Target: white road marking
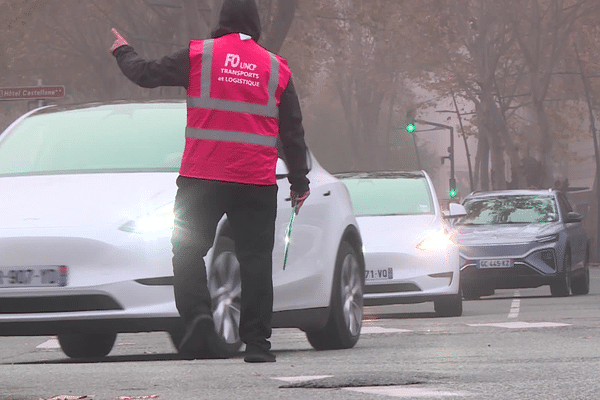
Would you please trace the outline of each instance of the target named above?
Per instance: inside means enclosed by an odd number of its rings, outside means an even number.
[[[518,297],[512,300],[511,307],[510,311],[508,315],[508,318],[517,318],[519,314],[520,310],[520,299],[518,299],[519,296],[520,298],[520,291],[516,290],[513,296]]]
[[[274,377],[271,379],[275,379],[287,382],[300,382],[326,378],[331,377],[333,376],[331,375],[321,375],[317,376],[303,376],[281,377]]]
[[[361,330],[361,334],[375,334],[392,333],[396,333],[411,332],[411,330],[401,329],[391,328],[387,328],[376,326],[363,326]]]
[[[558,327],[566,326],[570,326],[571,324],[558,323],[550,322],[536,322],[532,323],[521,321],[515,321],[513,322],[497,323],[469,324],[466,325],[475,327],[480,326],[487,326],[507,328],[512,329],[535,328]]]
[[[57,338],[52,338],[36,346],[36,348],[41,349],[60,349],[60,345]]]
[[[373,387],[360,387],[342,388],[345,390],[369,394],[383,395],[392,397],[405,398],[410,398],[421,397],[425,398],[440,397],[464,397],[468,396],[468,393],[462,392],[454,392],[431,389],[402,386],[375,386]]]

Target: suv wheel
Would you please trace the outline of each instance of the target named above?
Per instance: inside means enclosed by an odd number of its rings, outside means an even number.
[[[462,302],[462,295],[460,292],[456,295],[446,296],[437,300],[434,300],[434,309],[438,317],[454,317],[461,316],[463,311]]]
[[[582,271],[578,269],[578,275],[573,277],[571,283],[571,291],[573,295],[586,295],[589,293],[590,285],[589,257],[589,250],[588,248],[584,261],[584,266]]]
[[[571,264],[571,259],[570,250],[566,249],[564,257],[563,266],[563,270],[556,279],[556,281],[550,284],[551,295],[555,297],[564,297],[569,296],[571,284],[570,280]]]

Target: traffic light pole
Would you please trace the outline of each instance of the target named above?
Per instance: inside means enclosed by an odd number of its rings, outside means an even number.
[[[455,168],[454,163],[454,142],[453,127],[448,125],[422,120],[416,120],[417,123],[425,124],[441,128],[450,130],[450,145],[448,148],[448,156],[442,156],[441,160],[442,164],[447,157],[450,161],[450,175],[449,184],[450,188],[449,193],[454,193],[455,196],[456,194]]]

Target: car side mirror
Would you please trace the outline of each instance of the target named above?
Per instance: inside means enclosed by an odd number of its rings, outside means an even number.
[[[581,222],[582,220],[582,215],[576,212],[568,212],[566,216],[565,221],[567,223]]]
[[[444,212],[444,218],[447,219],[451,219],[466,216],[467,214],[465,207],[463,205],[455,203],[450,203],[448,212]]]
[[[289,175],[289,171],[286,164],[284,160],[280,158],[278,158],[276,166],[276,178],[279,179],[285,178]]]

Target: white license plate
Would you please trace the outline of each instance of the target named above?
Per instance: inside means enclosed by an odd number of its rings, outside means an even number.
[[[68,270],[66,266],[34,266],[30,267],[4,267],[0,268],[0,287],[4,288],[9,287],[49,287],[66,286]]]
[[[511,259],[489,259],[487,260],[479,260],[479,268],[512,268],[513,266],[513,260]]]
[[[393,279],[393,268],[387,268],[389,269],[369,270],[370,269],[365,270],[365,279],[366,281],[375,280],[384,280]]]

